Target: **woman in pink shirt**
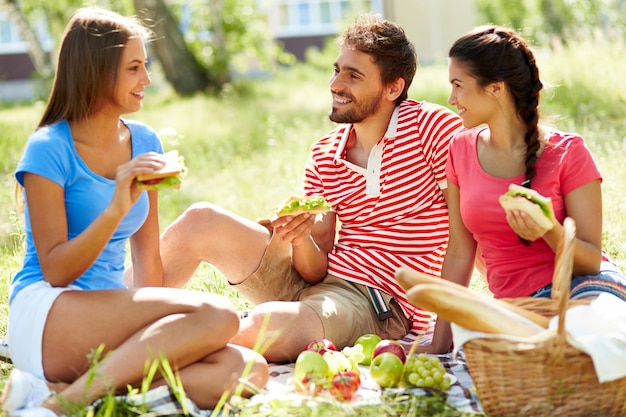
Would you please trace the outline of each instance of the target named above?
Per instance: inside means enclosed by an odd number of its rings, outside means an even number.
[[[602,249],[602,214],[601,175],[589,150],[579,135],[559,131],[539,123],[538,105],[542,84],[533,53],[524,39],[511,29],[493,26],[482,26],[456,40],[449,53],[449,77],[452,88],[449,103],[456,106],[467,130],[457,134],[450,144],[447,168],[450,238],[442,272],[442,278],[468,286],[472,275],[476,254],[481,253],[489,288],[495,297],[550,297],[556,247],[563,233],[563,221],[568,216],[576,222],[576,234],[571,298],[595,297],[602,292],[608,292],[626,300],[626,279]],[[546,232],[525,213],[519,210],[505,211],[499,203],[498,197],[506,192],[510,184],[523,185],[551,198],[553,210],[551,214],[553,228]],[[436,326],[432,345],[427,348],[427,352],[445,352],[450,349],[452,338],[449,324],[440,318]]]

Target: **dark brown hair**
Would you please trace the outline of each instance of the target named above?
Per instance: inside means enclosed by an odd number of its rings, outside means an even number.
[[[122,50],[130,38],[139,38],[146,41],[152,38],[152,32],[144,26],[135,18],[122,16],[114,12],[97,7],[85,7],[77,10],[68,24],[62,39],[54,82],[47,105],[38,127],[49,125],[64,119],[71,121],[80,120],[91,115],[104,100],[112,99],[115,84],[117,80],[119,64]]]
[[[384,19],[378,15],[369,13],[358,17],[352,25],[348,27],[339,39],[340,45],[354,48],[371,56],[380,69],[381,81],[386,85],[400,78],[405,80],[404,90],[396,100],[396,105],[408,97],[408,90],[411,84],[417,68],[417,56],[413,44],[408,40],[402,27],[395,23]]]
[[[525,40],[511,28],[490,25],[479,27],[460,38],[454,43],[449,52],[449,57],[456,61],[476,79],[479,85],[484,87],[493,82],[505,82],[513,97],[518,116],[527,125],[527,132],[525,138],[527,148],[525,157],[526,177],[525,185],[529,185],[535,174],[535,165],[537,158],[537,152],[540,146],[538,129],[539,119],[539,103],[540,91],[544,87],[539,77],[539,71],[532,51]]]

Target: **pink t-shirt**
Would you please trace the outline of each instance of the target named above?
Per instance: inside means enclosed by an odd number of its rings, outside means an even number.
[[[459,133],[451,142],[446,172],[449,181],[460,188],[460,210],[463,222],[476,241],[481,251],[486,265],[488,287],[496,298],[529,296],[537,290],[551,283],[553,274],[555,253],[543,239],[538,239],[527,246],[523,245],[506,221],[505,212],[498,202],[498,197],[506,192],[510,183],[521,184],[525,175],[509,178],[499,178],[489,175],[482,169],[477,156],[477,138],[482,129],[476,128]],[[554,131],[550,136],[547,144],[536,164],[536,174],[532,181],[532,188],[541,194],[552,199],[556,217],[561,224],[566,217],[564,196],[573,190],[591,181],[602,178],[593,157],[580,136],[573,134]]]
[[[422,332],[427,328],[431,314],[417,308],[408,301],[404,291],[395,280],[395,271],[402,266],[439,276],[448,239],[448,216],[442,189],[447,187],[445,169],[450,139],[462,128],[461,119],[448,108],[430,103],[405,100],[395,110],[385,135],[371,151],[366,169],[345,161],[345,149],[353,129],[349,124],[341,125],[314,144],[306,167],[304,188],[306,195],[323,194],[336,211],[341,226],[335,246],[329,256],[328,273],[343,279],[376,288],[397,298],[407,317],[413,317],[413,330]]]

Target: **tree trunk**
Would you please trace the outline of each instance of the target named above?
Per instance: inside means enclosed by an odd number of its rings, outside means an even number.
[[[28,52],[36,72],[44,79],[51,77],[53,70],[50,53],[45,51],[40,41],[31,25],[22,12],[16,0],[0,0],[0,10],[6,13],[10,22],[16,25],[21,38],[28,44]]]
[[[226,63],[223,68],[220,64],[220,70],[217,74],[213,74],[219,85],[223,85],[230,81],[230,73],[228,70],[228,65],[226,55],[226,37],[223,25],[224,5],[224,0],[212,0],[210,13],[212,24],[211,23],[213,40],[215,47],[214,53],[216,54],[216,61],[222,63]]]
[[[210,87],[217,87],[215,82],[211,77],[207,69],[200,63],[189,49],[180,30],[176,19],[162,0],[132,0],[138,15],[148,19],[154,23],[153,29],[157,37],[152,46],[158,60],[162,66],[166,78],[171,84],[176,92],[181,95],[191,95],[198,92],[204,92]]]
[[[562,15],[559,11],[563,11],[565,4],[560,1],[550,0],[540,0],[540,8],[545,21],[545,25],[548,29],[548,33],[552,34],[562,45],[567,46],[567,38],[565,35],[565,23]]]

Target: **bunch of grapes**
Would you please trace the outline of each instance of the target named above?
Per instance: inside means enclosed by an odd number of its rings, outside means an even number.
[[[323,357],[328,364],[329,368],[329,373],[331,376],[337,374],[338,372],[345,371],[354,370],[358,371],[358,364],[351,361],[343,352],[339,351],[335,351],[329,350],[324,353]]]
[[[411,386],[433,388],[443,391],[450,389],[450,380],[447,376],[445,368],[441,364],[438,357],[432,356],[423,353],[421,354],[408,356],[405,362],[404,369],[404,379],[405,383]]]

